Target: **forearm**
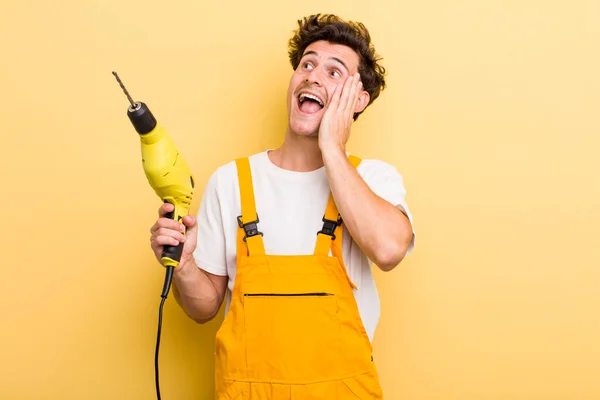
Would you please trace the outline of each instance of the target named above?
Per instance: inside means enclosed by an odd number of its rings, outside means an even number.
[[[407,250],[412,238],[412,228],[406,215],[396,207],[375,194],[371,190],[348,160],[343,149],[333,148],[322,151],[323,158],[333,196],[340,214],[346,227],[354,240],[374,263],[383,270],[390,270],[400,263],[406,254]]]
[[[173,293],[177,302],[189,317],[199,323],[203,323],[212,319],[217,313],[220,307],[220,302],[218,292],[214,284],[204,272],[198,267],[193,259],[188,261],[185,266],[175,271],[173,278]]]

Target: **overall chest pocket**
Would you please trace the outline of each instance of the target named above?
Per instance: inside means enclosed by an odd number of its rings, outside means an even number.
[[[336,295],[324,292],[270,293],[250,292],[243,295],[246,337],[247,343],[247,367],[251,379],[277,381],[291,383],[307,383],[325,380],[335,375],[336,365],[339,361],[340,337],[340,321],[338,315],[338,299]]]

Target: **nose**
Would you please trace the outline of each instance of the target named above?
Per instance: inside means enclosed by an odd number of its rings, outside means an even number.
[[[321,80],[322,82],[320,69],[317,67],[310,71],[306,77],[305,80],[306,83],[315,85],[320,86],[321,84]]]

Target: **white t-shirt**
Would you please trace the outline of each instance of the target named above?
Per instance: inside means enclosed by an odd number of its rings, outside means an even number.
[[[309,172],[298,172],[281,169],[270,161],[267,150],[249,157],[257,212],[259,216],[259,229],[263,234],[266,255],[305,255],[314,253],[318,231],[323,227],[322,220],[330,193],[325,167]],[[198,226],[198,242],[193,257],[200,268],[214,275],[229,276],[225,313],[229,307],[236,274],[236,243],[238,226],[237,217],[242,214],[236,165],[233,161],[218,168],[209,179],[197,214]],[[342,247],[343,258],[350,278],[358,288],[354,292],[362,320],[371,341],[380,317],[380,303],[369,260],[344,228]],[[402,177],[393,166],[379,160],[362,160],[356,170],[374,193],[396,206],[401,206],[412,223],[412,217],[405,200],[406,192]],[[413,239],[408,252],[412,251],[415,239],[413,230]]]

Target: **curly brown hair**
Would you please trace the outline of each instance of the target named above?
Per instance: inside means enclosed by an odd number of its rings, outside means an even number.
[[[358,71],[360,75],[364,90],[370,94],[370,100],[367,107],[375,100],[386,86],[385,78],[386,70],[379,62],[381,58],[377,55],[371,40],[370,34],[365,26],[361,22],[346,21],[335,15],[327,14],[315,14],[297,21],[299,26],[288,43],[288,53],[293,69],[296,70],[303,56],[305,50],[311,43],[321,40],[336,44],[345,45],[354,50],[359,55],[359,64]],[[353,114],[355,121],[361,112]]]

